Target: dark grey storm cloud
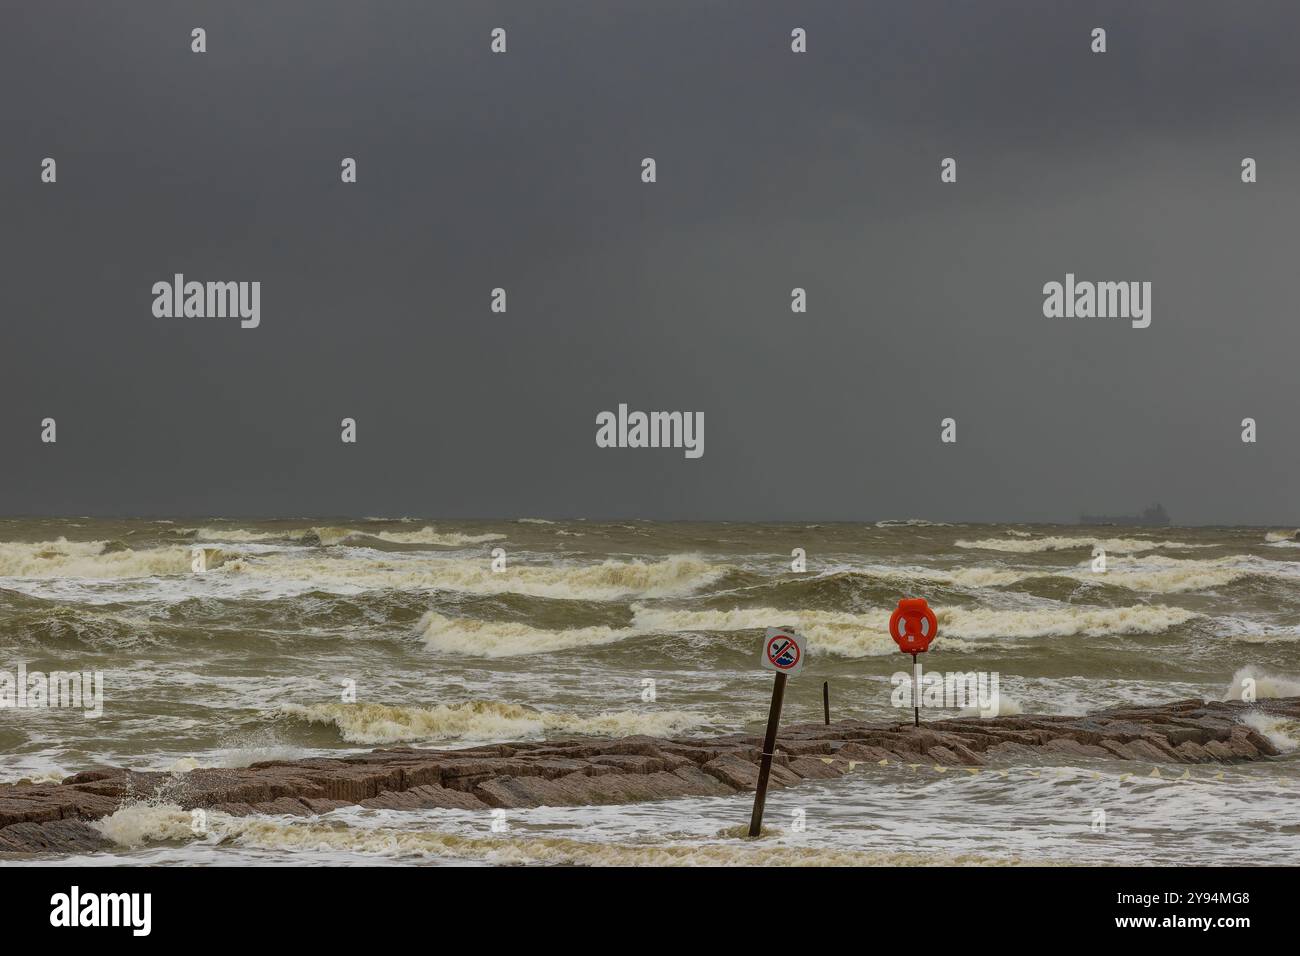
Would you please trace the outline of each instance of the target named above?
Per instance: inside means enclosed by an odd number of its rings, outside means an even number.
[[[1300,217],[1300,59],[1294,48],[1300,14],[1294,3],[734,2],[178,3],[132,2],[12,4],[0,34],[0,249],[6,278],[0,288],[0,510],[8,513],[550,515],[676,518],[1070,520],[1081,510],[1132,510],[1159,498],[1179,522],[1294,522],[1300,427],[1296,405],[1295,226]],[[706,455],[697,461],[670,450],[599,450],[594,416],[618,407],[704,411]],[[179,271],[191,279],[261,281],[262,326],[244,331],[232,320],[154,318],[151,286]],[[1041,288],[1065,277],[1153,282],[1152,324],[1044,318]],[[508,289],[509,312],[489,313],[490,289]],[[489,30],[507,28],[508,53],[489,53]],[[339,182],[342,157],[358,159],[359,183]],[[1259,160],[1259,183],[1240,183],[1243,156]],[[809,313],[790,313],[792,287],[808,289]],[[958,159],[958,184],[939,183],[944,156]],[[339,442],[341,418],[358,420],[358,444]],[[940,419],[957,419],[958,443],[940,444]],[[1107,28],[1109,52],[1090,53],[1089,31]],[[1259,443],[1240,442],[1242,418],[1258,419]],[[45,156],[58,160],[58,184],[38,181]],[[808,54],[789,51],[794,26],[808,30]],[[58,444],[39,442],[44,417],[58,420]],[[208,53],[189,52],[194,26],[207,29]],[[640,183],[640,161],[657,159],[658,183]]]

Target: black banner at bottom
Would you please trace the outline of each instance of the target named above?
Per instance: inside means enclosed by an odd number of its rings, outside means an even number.
[[[1198,935],[1227,945],[1282,931],[1290,921],[1296,868],[923,868],[792,870],[730,868],[669,870],[650,869],[386,867],[35,868],[0,867],[9,943],[40,935],[76,933],[80,942],[111,938],[119,942],[173,941],[244,928],[255,930],[259,943],[276,940],[375,943],[375,933],[419,932],[421,926],[490,928],[495,943],[513,934],[535,939],[540,925],[577,923],[588,946],[621,938],[638,924],[651,933],[696,923],[702,916],[794,933],[833,921],[873,926],[922,944],[930,934],[947,945],[964,933],[1046,931],[1068,940],[1108,937],[1179,941]]]

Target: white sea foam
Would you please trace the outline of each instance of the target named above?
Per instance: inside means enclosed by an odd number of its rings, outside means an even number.
[[[0,784],[33,784],[37,785],[46,784],[59,784],[65,777],[72,775],[67,771],[56,768],[51,769],[35,770],[24,773],[15,779],[0,781]]]
[[[1300,747],[1300,721],[1276,716],[1258,711],[1251,711],[1242,716],[1242,722],[1259,732],[1284,753],[1294,751]]]
[[[1300,625],[1280,625],[1234,617],[1222,618],[1218,623],[1217,633],[1222,637],[1244,643],[1257,644],[1290,643],[1300,641]]]
[[[106,838],[124,847],[138,847],[154,842],[189,841],[195,838],[192,813],[173,803],[144,801],[136,801],[122,806],[110,815],[93,822],[91,826],[100,831]],[[215,811],[208,814],[210,818],[218,816]]]
[[[995,707],[985,710],[978,707],[969,707],[960,711],[959,716],[965,718],[971,717],[988,718],[1003,716],[1014,716],[1023,713],[1022,705],[1016,700],[1003,693],[999,692],[995,702]]]
[[[348,853],[402,858],[426,856],[509,865],[531,864],[605,866],[808,866],[991,865],[1016,861],[1003,856],[975,853],[943,853],[888,850],[868,851],[739,839],[740,829],[707,841],[598,842],[558,836],[464,835],[440,831],[426,826],[411,829],[388,826],[352,826],[336,815],[303,819],[258,815],[235,817],[220,811],[207,811],[205,836],[195,837],[191,814],[175,803],[130,804],[91,825],[122,847],[137,848],[159,843],[190,842],[276,851]]]

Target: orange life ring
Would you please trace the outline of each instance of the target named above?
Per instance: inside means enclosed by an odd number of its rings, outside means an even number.
[[[937,618],[924,598],[906,598],[899,601],[898,606],[891,616],[889,626],[890,635],[904,653],[924,653],[937,634]]]

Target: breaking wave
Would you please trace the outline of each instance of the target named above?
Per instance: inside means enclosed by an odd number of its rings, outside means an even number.
[[[702,714],[669,710],[608,712],[591,715],[549,712],[497,701],[478,700],[430,707],[392,706],[369,703],[328,703],[307,705],[287,704],[276,713],[315,724],[335,726],[345,741],[363,746],[409,741],[510,740],[554,734],[621,736],[641,734],[663,737],[686,732],[718,720]]]
[[[299,581],[321,589],[343,589],[351,591],[376,588],[452,590],[480,594],[515,594],[566,600],[610,601],[635,597],[650,598],[685,596],[735,570],[729,565],[712,565],[696,555],[674,555],[658,561],[606,561],[599,564],[574,566],[545,566],[514,563],[501,572],[494,572],[487,561],[451,558],[422,561],[373,553],[365,558],[324,556],[318,557],[276,553],[249,557],[231,569],[240,573],[286,581]]]
[[[197,541],[238,542],[253,542],[277,540],[285,540],[294,536],[287,532],[259,532],[235,528],[229,529],[203,527],[198,529],[193,533]]]
[[[505,539],[506,535],[498,533],[467,534],[454,532],[440,532],[430,525],[416,531],[376,531],[342,527],[325,526],[306,529],[271,531],[255,531],[246,529],[202,527],[193,533],[201,541],[235,542],[296,541],[310,534],[318,538],[321,544],[330,546],[352,542],[361,543],[368,539],[407,545],[421,544],[445,547],[458,547]]]
[[[447,547],[458,547],[506,539],[506,535],[498,533],[486,533],[471,535],[453,532],[443,533],[428,525],[419,530],[408,532],[368,531],[336,527],[324,527],[311,529],[325,546],[351,542],[363,542],[366,538],[397,544],[415,545],[420,544]]]
[[[137,551],[104,541],[71,542],[61,538],[54,541],[27,543],[0,543],[0,577],[31,578],[57,578],[64,577],[90,579],[141,577],[188,573],[190,569],[189,548],[160,548]]]
[[[1210,545],[1131,538],[1108,538],[1061,536],[1049,536],[1040,538],[994,538],[971,541],[957,540],[956,547],[1016,553],[1035,553],[1084,548],[1102,548],[1109,553],[1132,553],[1160,549],[1190,549],[1206,547]]]
[[[1294,576],[1294,565],[1259,561],[1243,556],[1236,556],[1210,560],[1181,560],[1158,555],[1149,555],[1140,559],[1124,558],[1113,559],[1105,573],[1095,573],[1082,568],[1067,572],[1069,576],[1081,581],[1121,586],[1137,591],[1156,593],[1175,593],[1204,590],[1224,586],[1250,576],[1273,577]]]
[[[611,643],[633,635],[633,631],[602,626],[554,630],[537,628],[523,623],[448,616],[430,610],[420,622],[421,638],[429,648],[440,652],[473,657],[496,658],[526,654],[551,652]]]
[[[891,528],[922,527],[951,527],[951,523],[933,521],[917,518],[911,518],[907,519],[888,519],[875,522],[875,527],[880,529]]]

